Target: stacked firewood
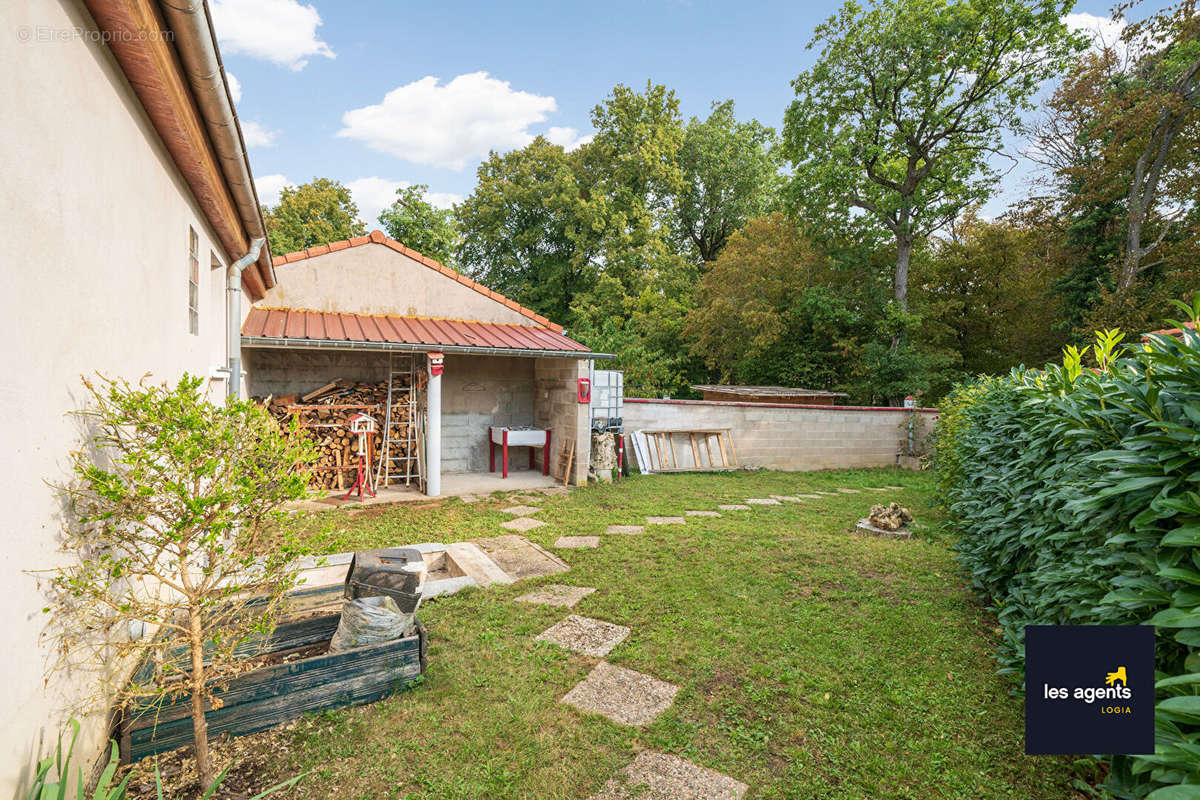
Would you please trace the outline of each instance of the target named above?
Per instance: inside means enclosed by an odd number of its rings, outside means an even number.
[[[307,436],[317,444],[318,458],[310,469],[310,488],[330,490],[348,488],[354,483],[358,462],[358,434],[351,433],[349,418],[355,414],[365,414],[376,419],[376,432],[368,437],[369,445],[366,461],[372,481],[382,453],[388,385],[386,381],[371,383],[337,380],[306,393],[255,398],[279,422],[282,429],[289,432],[293,418],[299,422],[299,435]],[[393,410],[393,454],[402,452],[409,434],[408,405],[399,403]]]

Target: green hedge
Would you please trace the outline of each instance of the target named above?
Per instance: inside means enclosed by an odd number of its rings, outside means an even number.
[[[1063,364],[960,384],[945,401],[934,440],[934,460],[941,500],[959,534],[958,550],[973,587],[994,606],[1004,636],[998,655],[1002,672],[1023,677],[1025,624],[1154,624],[1157,628],[1157,754],[1144,757],[1113,757],[1105,787],[1114,797],[1178,800],[1200,796],[1200,335],[1186,330],[1182,341],[1160,335],[1111,359],[1112,340],[1095,348],[1102,370],[1081,369],[1078,351],[1069,351]]]

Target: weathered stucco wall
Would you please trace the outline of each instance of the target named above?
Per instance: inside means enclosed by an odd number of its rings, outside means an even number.
[[[838,406],[822,407],[772,406],[723,402],[638,400],[625,398],[625,433],[641,429],[679,430],[713,428],[730,428],[740,465],[783,470],[803,470],[895,466],[907,433],[908,410],[902,409],[874,409]],[[919,452],[932,426],[936,411],[923,409],[912,415],[915,422],[915,443]],[[632,458],[633,448],[627,442],[626,451]],[[691,457],[683,448],[681,459]]]
[[[576,447],[570,482],[577,485],[586,484],[590,455],[590,428],[588,404],[577,401],[577,379],[589,377],[589,361],[557,358],[538,358],[534,365],[535,384],[534,411],[534,425],[551,430],[551,475],[556,470],[558,455],[565,440],[574,439]],[[540,467],[543,461],[539,453],[535,463]]]
[[[417,316],[534,325],[532,320],[483,294],[382,244],[373,242],[301,260],[276,267],[277,284],[258,305],[333,312]]]
[[[6,490],[4,547],[0,559],[0,604],[7,648],[0,691],[0,797],[22,796],[37,758],[51,753],[68,716],[81,714],[80,700],[93,690],[86,677],[57,675],[42,687],[51,654],[42,639],[46,598],[31,570],[43,570],[70,556],[57,551],[64,510],[49,483],[68,478],[68,453],[82,442],[78,419],[67,414],[85,403],[79,375],[99,372],[136,381],[147,372],[154,381],[175,381],[184,370],[205,377],[225,360],[225,304],[222,272],[210,269],[211,253],[229,263],[111,54],[99,37],[75,35],[75,29],[95,33],[95,25],[81,4],[70,0],[8,0],[0,5],[0,29],[7,38],[0,50],[0,69],[9,78],[0,84],[0,152],[5,153],[0,235],[6,246],[0,363],[7,378],[0,389],[0,439],[5,443],[0,479]],[[188,333],[188,226],[199,233],[200,283],[199,336]],[[97,755],[106,733],[103,714],[88,717],[78,753],[82,765]],[[224,397],[225,381],[210,382],[213,397]],[[39,38],[39,29],[62,35]],[[30,41],[18,39],[19,30],[30,33]]]

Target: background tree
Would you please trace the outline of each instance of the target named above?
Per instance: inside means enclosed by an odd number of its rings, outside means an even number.
[[[685,252],[688,247],[700,262],[710,262],[716,258],[732,233],[741,228],[750,220],[767,214],[778,201],[779,179],[775,132],[753,120],[739,124],[734,115],[734,103],[730,100],[714,105],[708,119],[692,118],[685,130],[678,156],[683,174],[676,202],[676,231]]]
[[[274,541],[275,511],[282,503],[305,496],[307,476],[295,468],[312,460],[313,450],[303,439],[285,436],[265,410],[242,400],[215,407],[204,399],[201,379],[185,375],[176,386],[133,385],[121,380],[84,381],[92,405],[80,413],[91,431],[85,447],[71,456],[76,482],[65,490],[75,516],[64,532],[63,549],[79,559],[51,573],[56,602],[50,610],[64,667],[100,669],[105,700],[144,710],[189,694],[197,767],[203,789],[212,785],[215,777],[209,753],[205,711],[220,704],[213,691],[244,663],[233,655],[238,645],[269,632],[286,591],[295,585],[297,550]],[[150,660],[157,666],[147,682],[128,681],[128,668]],[[140,637],[129,634],[136,627],[145,631]]]
[[[851,1],[818,28],[813,42],[824,45],[818,63],[793,82],[797,97],[785,113],[784,148],[793,165],[790,199],[811,218],[855,223],[854,209],[865,215],[861,220],[887,228],[895,240],[894,298],[903,310],[907,308],[908,273],[914,244],[950,223],[963,209],[986,198],[998,175],[988,159],[1001,151],[1004,131],[1021,129],[1020,113],[1033,109],[1030,100],[1041,83],[1059,70],[1083,44],[1069,33],[1061,18],[1070,3],[1018,0],[880,0],[863,7]]]
[[[423,254],[448,266],[453,263],[458,237],[457,224],[452,210],[435,208],[426,198],[428,187],[422,183],[397,189],[397,200],[379,214],[379,221],[388,236]]]
[[[588,204],[575,176],[578,156],[539,137],[523,149],[501,155],[494,153],[478,168],[476,189],[454,212],[461,235],[457,251],[457,262],[477,280],[565,326],[573,324],[571,305],[577,295],[587,291],[595,279],[597,268],[592,257],[591,231],[587,228]]]
[[[366,234],[366,227],[358,216],[358,210],[349,190],[339,182],[325,178],[314,178],[312,182],[295,187],[286,185],[281,192],[279,203],[272,207],[264,206],[262,210],[271,250],[276,256],[317,245]]]

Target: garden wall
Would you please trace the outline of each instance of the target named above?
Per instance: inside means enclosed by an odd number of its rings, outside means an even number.
[[[680,429],[730,428],[740,465],[792,471],[861,467],[895,466],[907,435],[906,426],[911,412],[907,409],[851,406],[824,406],[713,401],[640,399],[625,398],[625,433],[641,429]],[[937,409],[914,409],[914,445],[920,453],[937,413]],[[627,452],[633,452],[627,442]]]

